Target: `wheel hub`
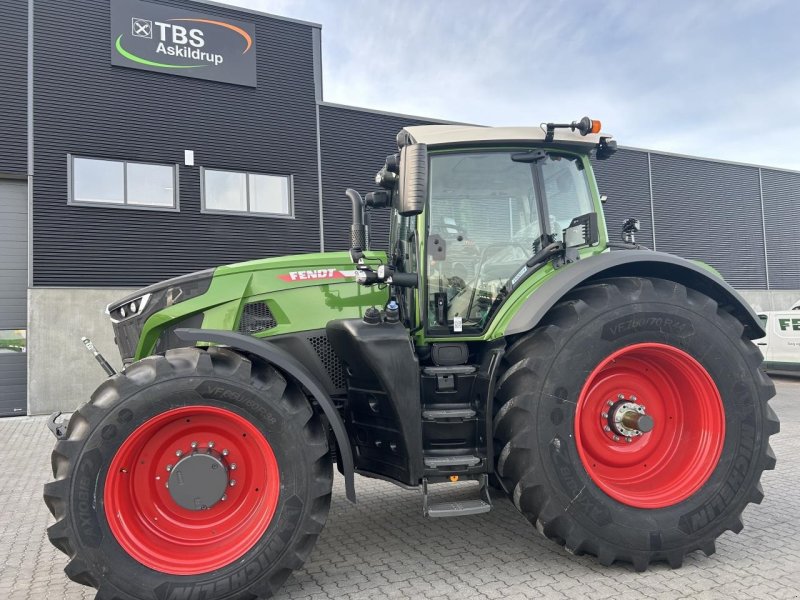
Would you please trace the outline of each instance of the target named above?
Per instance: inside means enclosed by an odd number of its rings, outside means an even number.
[[[637,402],[637,396],[631,396],[627,401],[624,395],[620,393],[618,401],[608,400],[609,410],[602,412],[601,419],[607,422],[604,427],[605,431],[609,433],[614,441],[622,441],[622,437],[629,443],[636,437],[641,436],[653,430],[655,423],[653,417],[646,414],[645,406]]]
[[[170,472],[167,485],[171,497],[182,508],[195,511],[206,510],[213,506],[223,498],[229,484],[228,469],[221,455],[217,456],[211,449],[204,451],[197,451],[180,459]]]

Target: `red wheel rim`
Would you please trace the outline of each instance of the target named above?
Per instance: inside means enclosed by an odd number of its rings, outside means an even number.
[[[105,514],[113,535],[126,552],[143,565],[161,572],[177,575],[193,575],[209,572],[229,564],[244,555],[262,537],[274,515],[280,491],[279,469],[272,448],[261,432],[247,419],[228,410],[209,406],[187,406],[166,412],[150,419],[137,428],[119,448],[110,465],[104,491]],[[225,467],[228,480],[224,485],[225,498],[202,510],[189,510],[176,502],[167,486],[172,466],[178,462],[177,451],[185,457],[194,452],[212,452]]]
[[[641,343],[620,349],[601,362],[588,377],[579,397],[575,419],[576,444],[582,463],[592,479],[605,493],[622,503],[639,508],[661,508],[677,504],[694,494],[708,479],[716,467],[721,453],[725,435],[724,410],[719,392],[712,378],[700,363],[684,351],[668,345],[656,343]],[[620,435],[612,418],[632,399],[653,419],[652,431],[627,437]]]

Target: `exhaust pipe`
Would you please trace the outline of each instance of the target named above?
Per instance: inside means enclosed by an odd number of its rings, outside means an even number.
[[[350,200],[352,205],[351,245],[350,254],[354,261],[357,262],[357,258],[366,250],[368,250],[368,229],[365,224],[364,215],[364,201],[360,194],[352,188],[348,188],[345,193]]]

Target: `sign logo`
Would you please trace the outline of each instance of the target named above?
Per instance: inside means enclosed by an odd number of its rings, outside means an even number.
[[[121,66],[256,87],[255,29],[253,24],[136,0],[111,0],[111,64]]]
[[[288,273],[277,275],[281,280],[289,282],[313,280],[338,279],[342,279],[355,276],[355,271],[342,271],[331,268],[324,268],[322,269],[316,269],[301,271],[292,271]]]
[[[144,19],[132,18],[132,30],[131,32],[133,36],[146,38],[151,39],[152,37],[152,21]]]

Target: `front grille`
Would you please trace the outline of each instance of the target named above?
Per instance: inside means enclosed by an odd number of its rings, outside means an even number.
[[[319,336],[309,337],[308,339],[323,365],[330,378],[335,389],[346,389],[346,379],[341,361],[334,351],[328,340],[327,336]]]
[[[138,344],[141,328],[140,318],[136,317],[119,323],[112,323],[115,337],[115,341],[121,357],[123,361],[130,361],[135,355]]]
[[[239,324],[238,332],[250,335],[262,332],[268,330],[277,326],[277,323],[266,302],[260,301],[246,304],[243,309]]]

